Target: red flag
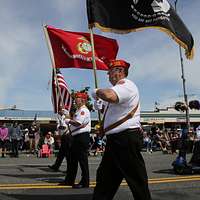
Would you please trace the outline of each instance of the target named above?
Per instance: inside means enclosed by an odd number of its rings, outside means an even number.
[[[92,63],[92,50],[90,42],[90,34],[88,33],[76,32],[72,32],[66,31],[48,26],[47,25],[47,29],[54,56],[55,64],[55,68],[80,68],[91,69],[93,68]],[[118,51],[118,45],[116,40],[97,35],[94,35],[95,54],[96,64],[98,70],[108,70],[107,65],[103,62],[106,60],[115,59]]]
[[[70,111],[72,103],[72,98],[70,92],[66,83],[64,79],[64,77],[61,73],[59,69],[56,69],[56,76],[57,76],[56,78],[54,73],[52,73],[52,101],[55,113],[58,113],[58,109],[61,105],[62,106],[68,107],[69,112]]]

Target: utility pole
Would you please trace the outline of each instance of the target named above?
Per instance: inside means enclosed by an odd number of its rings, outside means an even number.
[[[182,51],[180,45],[179,46],[179,52],[181,67],[181,75],[183,86],[183,92],[184,100],[186,107],[186,124],[188,132],[190,128],[190,124],[189,111],[188,100],[186,90],[186,81],[184,73],[184,67],[183,60]],[[175,10],[177,13],[177,4],[178,0],[175,0]]]

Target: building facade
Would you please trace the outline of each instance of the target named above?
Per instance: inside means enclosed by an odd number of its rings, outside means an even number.
[[[16,121],[23,125],[25,129],[26,128],[35,120],[39,123],[42,130],[51,130],[56,129],[56,114],[53,113],[53,111],[28,110],[26,110],[14,109],[16,108],[13,109],[1,109],[0,112],[0,120],[3,121],[8,125],[13,123]],[[170,108],[166,109],[162,109],[154,111],[142,111],[141,114],[141,121],[142,125],[150,125],[154,122],[164,128],[177,128],[175,127],[181,128],[181,126],[186,123],[185,122],[186,117],[184,112],[180,112],[173,109],[173,108]],[[197,127],[200,123],[200,111],[194,110],[190,110],[189,117],[190,115],[190,121],[191,127]],[[98,119],[96,111],[91,113],[92,117],[92,122],[93,126],[97,123]]]

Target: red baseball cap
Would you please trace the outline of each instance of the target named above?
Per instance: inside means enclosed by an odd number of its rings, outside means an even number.
[[[81,92],[76,92],[75,94],[75,98],[81,98],[85,100],[89,99],[88,98],[88,97],[87,93]]]
[[[108,64],[109,69],[111,69],[115,67],[119,67],[126,68],[128,69],[130,66],[130,64],[123,60],[110,60]]]

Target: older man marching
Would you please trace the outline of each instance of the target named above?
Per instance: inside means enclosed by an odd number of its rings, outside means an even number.
[[[109,64],[109,70],[108,74],[110,83],[114,86],[110,88],[104,89],[95,89],[92,95],[96,100],[98,106],[98,99],[103,100],[107,104],[104,110],[104,115],[102,124],[104,133],[106,134],[107,142],[104,155],[97,171],[96,184],[93,195],[93,200],[112,200],[117,190],[121,183],[123,178],[126,180],[131,190],[135,200],[151,200],[151,196],[149,191],[147,174],[144,161],[140,152],[143,142],[143,135],[141,130],[140,117],[140,112],[139,93],[135,84],[126,78],[128,75],[128,71],[130,64],[122,60],[112,60]]]

